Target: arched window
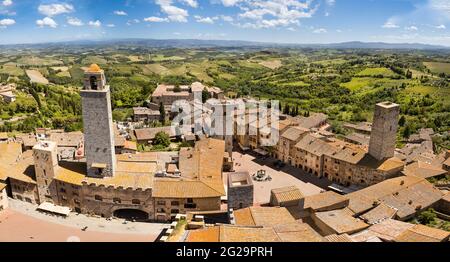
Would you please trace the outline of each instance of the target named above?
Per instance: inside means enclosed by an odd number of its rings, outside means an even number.
[[[92,90],[96,90],[98,89],[97,82],[97,77],[95,76],[91,76],[90,79],[90,85]]]

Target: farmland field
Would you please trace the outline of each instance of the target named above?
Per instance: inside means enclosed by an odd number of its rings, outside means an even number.
[[[361,77],[386,77],[386,78],[398,76],[393,71],[387,68],[367,68],[357,74],[356,76]]]
[[[442,73],[449,74],[450,74],[450,63],[434,62],[424,62],[423,64],[432,72],[438,74]]]
[[[261,65],[266,67],[270,69],[276,69],[282,66],[282,62],[279,60],[273,60],[269,61],[265,61],[258,63]]]
[[[44,84],[48,84],[50,82],[37,70],[26,70],[26,73],[29,78],[30,78],[31,82]]]

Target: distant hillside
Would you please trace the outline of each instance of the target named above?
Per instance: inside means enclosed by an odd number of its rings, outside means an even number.
[[[260,48],[278,48],[282,47],[295,48],[338,49],[392,49],[415,50],[450,50],[450,47],[436,45],[432,45],[416,43],[394,43],[372,42],[362,42],[356,41],[350,42],[323,44],[293,44],[273,43],[257,42],[234,40],[210,40],[188,39],[112,39],[108,40],[89,40],[65,42],[30,44],[6,45],[3,47],[10,48],[41,48],[67,46],[106,46],[110,45],[129,46],[138,46],[160,48],[211,48],[215,47],[224,48],[249,47]]]

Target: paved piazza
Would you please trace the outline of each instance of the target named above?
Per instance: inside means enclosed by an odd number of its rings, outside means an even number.
[[[79,214],[72,213],[66,218],[58,217],[35,211],[35,206],[15,200],[10,199],[10,208],[0,212],[0,242],[151,242],[155,241],[166,224],[154,223],[137,223],[129,222],[125,223],[120,219],[107,220],[102,218],[89,217]]]
[[[307,196],[317,194],[329,186],[330,182],[325,179],[319,179],[311,175],[304,172],[303,170],[286,165],[283,169],[277,169],[273,164],[278,160],[268,157],[261,157],[251,153],[232,152],[235,163],[235,172],[248,171],[251,175],[255,174],[258,170],[264,170],[272,177],[272,181],[262,182],[253,181],[254,185],[254,200],[256,205],[266,204],[270,202],[270,193],[272,189],[288,186],[295,186],[299,188],[303,195]],[[227,176],[224,176],[225,183]]]

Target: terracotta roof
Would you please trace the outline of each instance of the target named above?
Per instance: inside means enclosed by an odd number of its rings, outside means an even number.
[[[285,224],[275,225],[273,228],[278,236],[282,242],[323,242],[326,240],[310,226],[307,224],[299,221],[295,221],[297,222],[293,222]]]
[[[220,227],[218,226],[214,226],[212,227],[208,227],[204,229],[194,230],[188,231],[188,234],[185,242],[219,242],[220,238]]]
[[[84,163],[68,162],[63,162],[65,163],[60,163],[59,167],[56,172],[56,175],[54,179],[62,182],[80,186],[82,185],[82,182],[85,178],[86,168],[86,164]]]
[[[19,134],[15,136],[17,140],[21,142],[25,147],[33,147],[37,142],[36,136],[33,134]]]
[[[442,198],[442,194],[427,181],[425,179],[413,176],[403,176],[383,181],[377,184],[346,195],[350,200],[349,207],[354,213],[359,214],[368,211],[382,202],[391,207],[398,209],[397,217],[404,218],[410,216],[420,210],[428,207]]]
[[[375,224],[379,223],[384,220],[392,218],[396,215],[397,211],[397,210],[386,205],[382,203],[373,209],[366,213],[361,216],[361,217],[366,223],[371,224]]]
[[[303,198],[303,194],[301,192],[297,187],[293,186],[289,186],[287,187],[279,188],[271,190],[271,194],[274,199],[278,203],[281,205],[291,202],[295,201],[299,202],[298,201]]]
[[[91,64],[89,68],[88,67],[87,72],[94,73],[104,72],[103,71],[97,64]]]
[[[313,214],[316,218],[326,225],[336,233],[339,234],[350,233],[354,233],[362,230],[369,227],[369,225],[365,223],[361,220],[354,218],[352,212],[346,208],[340,209],[330,211],[322,212],[317,212]]]
[[[154,139],[157,133],[158,134],[159,132],[163,132],[167,134],[171,137],[175,137],[176,135],[175,129],[174,131],[171,126],[169,126],[167,127],[148,128],[142,129],[138,129],[134,130],[135,132],[136,137],[138,141],[149,141]]]
[[[375,233],[367,229],[362,231],[351,235],[350,238],[353,242],[383,242]]]
[[[220,242],[280,242],[280,240],[275,232],[272,228],[248,228],[242,227],[224,226],[220,226]]]
[[[9,166],[7,170],[6,176],[13,179],[28,183],[35,184],[36,184],[36,180],[34,166],[34,161],[32,157],[29,157],[22,159],[16,163]],[[0,168],[0,173],[2,173],[1,169]]]
[[[154,182],[154,187],[153,191],[152,196],[156,198],[201,198],[220,197],[225,195],[223,191],[218,191],[215,189],[200,181],[167,180],[156,179]]]
[[[235,220],[237,225],[244,226],[272,226],[294,222],[296,221],[293,216],[289,212],[286,208],[282,207],[250,207],[248,208],[240,209],[234,211]]]
[[[394,239],[395,242],[443,242],[448,241],[450,236],[450,232],[438,229],[433,228],[418,224],[420,225],[415,225],[404,232]]]
[[[308,132],[309,132],[309,130],[301,127],[297,127],[293,126],[295,127],[290,127],[285,130],[282,134],[281,137],[291,141],[296,141],[304,134]]]
[[[392,241],[404,232],[415,225],[408,223],[392,219],[387,219],[378,224],[372,225],[368,230],[381,239],[385,241]]]
[[[57,143],[58,147],[78,147],[83,140],[84,140],[84,136],[82,132],[68,132],[66,133],[50,133],[50,135],[49,140]]]
[[[133,141],[128,141],[127,139],[124,143],[124,149],[130,150],[137,151],[137,143]]]
[[[333,209],[343,208],[347,206],[349,202],[348,198],[347,198],[332,191],[328,191],[326,192],[306,197],[300,202],[300,206],[304,209],[310,209],[316,212],[332,210]]]
[[[450,158],[447,158],[443,163],[444,166],[449,166],[450,168]]]
[[[348,234],[345,234],[339,235],[334,234],[332,235],[325,236],[325,237],[328,241],[329,242],[353,242],[353,241]]]
[[[16,162],[19,158],[22,153],[22,147],[20,143],[0,143],[0,163],[5,164],[11,164]]]
[[[403,172],[405,175],[410,176],[415,176],[423,178],[428,178],[447,174],[447,171],[440,168],[421,161],[418,161],[406,166]]]

